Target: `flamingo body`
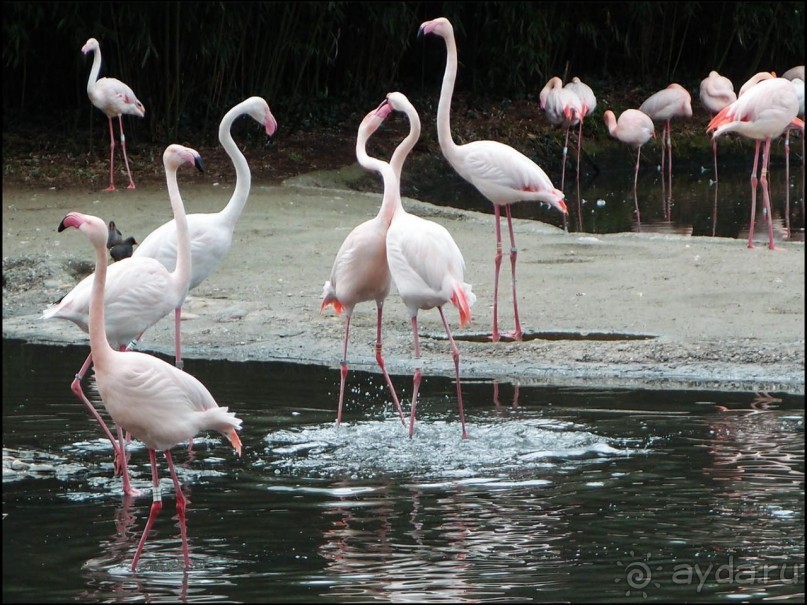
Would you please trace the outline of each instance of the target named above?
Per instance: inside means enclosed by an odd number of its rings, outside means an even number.
[[[701,82],[699,90],[699,97],[704,108],[712,114],[716,114],[725,107],[737,99],[731,80],[724,76],[713,70]]]
[[[112,118],[117,118],[119,122],[121,146],[129,179],[129,189],[135,188],[128,162],[128,158],[126,154],[125,137],[123,130],[122,115],[134,115],[140,117],[145,117],[145,109],[143,105],[129,86],[117,79],[108,77],[98,78],[102,61],[99,42],[94,38],[90,38],[81,49],[83,54],[94,53],[93,62],[87,86],[88,96],[92,104],[107,115],[110,135],[110,183],[106,190],[110,191],[115,190],[114,181],[114,149],[115,145],[112,122]]]
[[[515,268],[517,253],[513,231],[510,204],[520,201],[535,201],[544,202],[567,214],[563,192],[555,188],[543,170],[531,160],[513,148],[495,141],[478,141],[458,146],[452,139],[450,125],[450,108],[457,71],[458,56],[452,24],[445,18],[441,17],[421,24],[418,36],[434,34],[443,38],[446,45],[447,56],[437,115],[437,126],[439,143],[444,157],[460,176],[475,186],[494,206],[497,241],[495,258],[493,331],[491,337],[494,342],[500,339],[498,326],[498,280],[502,254],[500,222],[500,211],[503,206],[507,215],[511,244],[511,264],[514,314],[516,327],[512,334],[515,339],[520,340],[522,335],[518,311],[515,281]]]
[[[187,215],[191,244],[191,273],[189,290],[194,289],[218,267],[231,248],[234,229],[248,198],[251,185],[251,174],[246,159],[232,138],[231,127],[236,118],[247,114],[264,127],[267,136],[274,134],[277,128],[277,123],[265,100],[259,97],[251,97],[235,106],[224,115],[219,128],[219,140],[233,162],[236,172],[236,184],[235,189],[227,205],[218,213],[195,213]],[[148,257],[158,260],[170,271],[176,266],[177,250],[176,221],[171,220],[152,231],[138,246],[132,256],[136,258]]]

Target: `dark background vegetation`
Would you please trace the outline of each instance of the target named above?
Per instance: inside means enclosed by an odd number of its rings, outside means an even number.
[[[435,141],[433,124],[445,60],[445,44],[438,38],[416,39],[420,22],[442,15],[453,21],[461,60],[451,120],[456,139],[497,138],[524,150],[527,134],[550,129],[537,106],[537,94],[549,78],[557,74],[566,81],[577,74],[593,88],[599,99],[598,119],[592,121],[595,137],[605,132],[600,115],[608,107],[619,113],[676,80],[692,91],[695,108],[699,81],[714,69],[733,80],[736,89],[753,74],[761,70],[781,72],[804,61],[804,2],[109,2],[3,2],[3,136],[4,178],[14,182],[61,181],[71,178],[58,168],[63,164],[103,184],[108,151],[107,119],[88,102],[86,88],[92,60],[79,51],[90,36],[99,39],[103,60],[101,75],[118,78],[130,85],[147,109],[146,118],[124,117],[129,150],[139,176],[154,156],[153,176],[161,178],[160,151],[170,142],[217,147],[217,125],[226,110],[250,95],[265,97],[280,125],[275,142],[279,175],[304,169],[350,163],[359,119],[393,89],[406,93],[421,112],[426,146]],[[238,135],[239,143],[262,145],[261,133],[251,126]]]

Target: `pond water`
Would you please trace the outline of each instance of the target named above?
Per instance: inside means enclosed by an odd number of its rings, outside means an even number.
[[[662,180],[660,166],[661,154],[658,142],[642,148],[642,157],[635,194],[633,185],[636,152],[617,142],[601,151],[597,161],[582,155],[578,190],[576,142],[570,142],[564,179],[562,172],[562,145],[557,147],[557,161],[542,166],[556,187],[563,188],[569,213],[565,227],[570,231],[591,233],[654,232],[747,239],[751,208],[751,190],[750,177],[754,154],[754,142],[738,138],[721,140],[718,149],[719,180],[715,181],[714,166],[711,146],[707,139],[697,150],[677,148],[674,137],[672,187]],[[796,137],[791,144],[790,168],[786,167],[782,139],[772,145],[769,179],[775,240],[804,241],[804,170],[801,139]],[[404,170],[402,189],[404,195],[438,204],[453,206],[493,214],[492,204],[447,167],[442,159],[429,158],[431,177],[426,188]],[[541,204],[520,203],[512,206],[513,217],[539,220],[561,227],[565,225],[559,212]],[[761,190],[758,190],[754,240],[767,243],[768,235]],[[789,206],[790,234],[787,238],[786,210]]]
[[[241,459],[215,433],[195,439],[192,461],[185,446],[173,448],[180,479],[187,497],[191,570],[183,571],[172,484],[160,456],[164,504],[135,574],[128,570],[151,504],[149,459],[141,443],[130,446],[133,481],[145,494],[135,500],[122,497],[120,478],[113,478],[110,446],[68,386],[88,350],[83,346],[55,347],[3,341],[3,602],[135,601],[232,602],[479,602],[804,600],[804,397],[780,393],[614,390],[583,390],[477,380],[463,383],[469,440],[461,441],[454,386],[449,378],[425,377],[415,434],[410,440],[393,411],[380,375],[351,371],[343,425],[334,427],[339,370],[291,364],[186,360],[186,368],[244,420]],[[404,398],[411,390],[411,376],[392,376]]]

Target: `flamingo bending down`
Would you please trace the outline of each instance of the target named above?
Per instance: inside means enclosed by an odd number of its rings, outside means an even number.
[[[458,54],[452,24],[445,18],[441,17],[421,24],[418,35],[435,34],[445,39],[447,58],[438,107],[437,118],[438,139],[443,155],[458,174],[472,185],[494,205],[496,242],[494,290],[493,325],[491,338],[495,342],[500,340],[498,325],[498,286],[502,252],[500,221],[500,208],[505,207],[509,230],[511,246],[510,253],[515,330],[508,336],[521,341],[522,331],[519,317],[515,270],[517,254],[512,223],[510,204],[520,201],[534,201],[547,203],[567,215],[563,192],[555,188],[545,172],[531,160],[510,146],[494,141],[487,140],[458,145],[452,140],[450,124],[450,107],[457,71]]]
[[[93,63],[87,85],[88,96],[92,104],[103,112],[108,118],[110,137],[110,184],[104,191],[114,191],[116,188],[114,184],[114,152],[115,144],[112,121],[115,116],[119,120],[120,140],[129,181],[128,189],[135,188],[129,167],[122,121],[122,114],[135,115],[141,117],[145,117],[145,109],[130,87],[117,79],[108,77],[98,78],[101,65],[101,54],[99,42],[94,38],[90,38],[81,49],[83,54],[94,53]]]
[[[667,158],[667,173],[666,178],[668,190],[668,196],[664,203],[664,220],[670,220],[670,208],[672,196],[672,159],[671,122],[673,118],[692,118],[691,96],[685,88],[677,83],[672,83],[666,88],[655,93],[643,102],[639,110],[648,115],[654,122],[659,121],[664,123],[661,145],[662,149],[661,171],[662,175],[662,189],[664,189],[665,177],[665,146]]]
[[[199,380],[154,356],[139,352],[119,352],[112,348],[105,333],[104,298],[107,263],[104,242],[106,225],[97,217],[71,212],[60,222],[59,231],[73,226],[87,236],[95,249],[96,263],[92,291],[89,330],[97,387],[104,405],[115,423],[148,446],[152,470],[153,500],[147,522],[131,564],[131,571],[135,570],[148,535],[162,506],[161,492],[156,460],[156,449],[163,451],[173,481],[183,549],[185,569],[190,568],[185,511],[187,499],[182,492],[169,449],[179,443],[191,439],[201,431],[216,430],[226,437],[240,456],[242,445],[237,431],[243,422],[225,407],[219,407],[214,398]]]
[[[190,247],[187,232],[183,227],[180,240],[179,261],[176,268],[170,272],[160,263],[153,259],[132,257],[120,260],[105,270],[105,332],[109,343],[113,348],[124,350],[130,341],[141,336],[143,332],[179,306],[187,293],[190,270]],[[89,333],[91,304],[94,274],[82,279],[60,302],[43,311],[42,319],[58,318],[71,321],[84,331]],[[194,150],[176,145],[167,147],[164,157],[166,178],[172,209],[175,215],[181,218],[186,216],[177,183],[176,171],[182,163],[189,162],[202,171],[201,157]],[[137,490],[132,489],[126,467],[125,446],[121,437],[119,446],[104,422],[82,390],[81,381],[94,360],[92,350],[71,384],[71,389],[84,403],[99,423],[114,447],[116,464],[121,466],[125,493],[137,494]],[[175,315],[176,364],[181,366],[181,346],[179,316]]]
[[[401,406],[383,360],[381,332],[383,304],[390,291],[391,277],[387,261],[386,242],[387,233],[396,205],[400,205],[399,185],[392,170],[380,170],[384,181],[384,192],[381,206],[377,215],[355,227],[344,240],[336,255],[329,278],[324,284],[320,313],[331,305],[338,314],[345,313],[345,330],[339,399],[336,425],[340,426],[348,368],[347,362],[350,322],[355,304],[375,299],[377,310],[377,333],[375,351],[377,361],[392,395],[401,422],[405,425]],[[359,127],[356,146],[358,158],[364,149],[371,132],[375,130],[382,121],[375,109],[365,116]],[[410,144],[407,138],[400,145]]]
[[[640,164],[641,148],[651,137],[655,137],[654,125],[651,118],[639,110],[633,109],[626,109],[617,120],[613,111],[607,110],[604,114],[604,120],[611,136],[637,149],[637,158],[635,167],[634,186],[635,211],[637,216],[637,222],[640,226],[640,217],[637,193],[638,173]]]
[[[250,97],[229,110],[222,119],[219,128],[219,140],[232,161],[236,172],[236,184],[232,195],[226,206],[218,213],[194,213],[186,216],[190,233],[192,262],[189,290],[193,290],[217,268],[231,247],[234,229],[249,196],[251,184],[251,173],[246,159],[232,138],[231,129],[233,123],[240,115],[248,115],[264,127],[268,137],[274,134],[277,128],[277,123],[265,100],[260,97]],[[137,258],[154,258],[171,271],[176,266],[177,252],[176,221],[171,220],[152,231],[139,245],[133,256]]]
[[[740,94],[737,100],[723,109],[712,119],[707,127],[707,132],[714,131],[713,138],[728,132],[735,132],[756,141],[754,160],[751,178],[751,212],[748,247],[753,248],[753,237],[756,207],[757,169],[761,141],[765,141],[759,180],[762,185],[763,204],[767,215],[769,238],[768,249],[774,249],[773,229],[767,176],[768,170],[770,147],[772,138],[780,136],[789,127],[804,128],[804,122],[797,117],[799,103],[793,84],[788,80],[781,78],[768,78],[760,81]]]
[[[408,213],[403,207],[400,197],[400,175],[404,161],[420,136],[420,119],[415,109],[403,93],[391,92],[375,112],[379,119],[371,121],[368,136],[372,135],[381,123],[393,110],[405,113],[410,123],[410,133],[394,152],[390,164],[368,156],[365,150],[366,139],[357,141],[357,157],[364,168],[380,172],[397,185],[393,189],[395,208],[387,235],[386,247],[390,272],[399,294],[407,308],[412,326],[416,364],[411,402],[409,436],[413,435],[418,393],[422,376],[417,318],[419,310],[437,308],[450,343],[455,369],[458,403],[463,439],[468,437],[465,424],[459,368],[459,351],[453,338],[443,310],[444,304],[451,302],[458,308],[462,327],[471,321],[471,307],[476,299],[470,284],[464,283],[464,260],[457,245],[446,228],[437,223]]]

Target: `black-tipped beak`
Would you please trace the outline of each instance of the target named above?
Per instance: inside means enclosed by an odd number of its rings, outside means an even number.
[[[200,173],[204,173],[204,168],[202,160],[200,156],[196,156],[194,159],[194,164],[197,169]]]
[[[62,220],[59,225],[57,231],[60,232],[64,231],[67,227],[65,224],[65,219],[62,219]]]
[[[423,38],[424,36],[424,30],[423,26],[420,26],[417,35],[417,39],[419,40]]]

